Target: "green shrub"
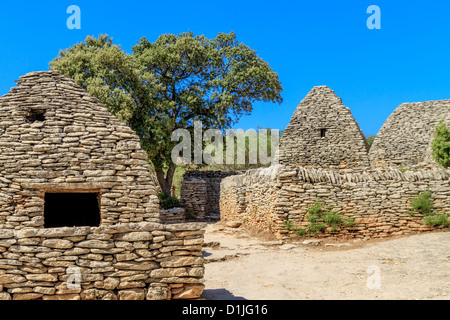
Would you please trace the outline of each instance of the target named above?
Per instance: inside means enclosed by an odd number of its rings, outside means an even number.
[[[450,222],[449,217],[445,214],[437,214],[435,215],[429,215],[424,217],[424,224],[434,226],[439,226],[448,227],[450,226]]]
[[[313,206],[310,207],[307,211],[310,215],[319,216],[322,214],[323,210],[323,206],[321,202],[320,201],[316,201]]]
[[[177,207],[179,207],[180,203],[178,199],[176,197],[172,197],[167,195],[164,193],[160,193],[159,192],[158,197],[160,201],[160,208],[165,209],[171,209]]]
[[[450,167],[450,130],[445,124],[442,119],[437,127],[436,127],[431,145],[432,149],[432,155],[435,160],[439,164],[443,167],[446,168]]]
[[[306,217],[306,218],[310,223],[314,223],[318,221],[319,217],[319,216],[311,214],[308,214]]]
[[[324,231],[327,227],[331,227],[331,232],[338,232],[341,226],[354,226],[355,224],[354,219],[346,219],[345,221],[339,213],[331,208],[324,208],[323,204],[319,201],[316,201],[307,211],[306,219],[309,221],[308,230],[309,234],[313,235],[317,235],[318,232]]]
[[[286,230],[291,230],[292,228],[292,221],[288,220],[286,222]]]
[[[317,223],[312,223],[308,226],[310,233],[317,235],[316,234],[319,232],[321,232],[326,229],[327,226],[325,224]]]
[[[339,213],[332,211],[328,211],[327,213],[323,215],[323,221],[327,224],[332,226],[335,225],[339,224],[342,222],[342,218]]]
[[[346,219],[342,221],[342,225],[350,227],[356,226],[354,225],[356,224],[354,219],[353,218],[349,218],[347,219]]]
[[[298,229],[294,232],[299,236],[302,237],[306,235],[307,232],[306,229],[302,228]]]
[[[317,223],[320,218],[324,210],[323,207],[322,203],[318,201],[316,201],[313,206],[312,206],[307,210],[308,214],[307,213],[306,219],[311,223]]]
[[[431,192],[429,191],[425,191],[421,193],[417,197],[413,199],[411,203],[412,205],[412,210],[408,213],[412,216],[416,213],[421,213],[424,215],[430,215],[432,211],[433,203],[431,199]]]

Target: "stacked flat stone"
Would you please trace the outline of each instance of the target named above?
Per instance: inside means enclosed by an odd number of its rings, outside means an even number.
[[[251,170],[243,174],[223,179],[221,186],[221,219],[225,221],[239,221],[246,225],[269,231],[280,238],[288,238],[294,235],[294,229],[305,228],[310,224],[306,218],[308,209],[318,200],[326,207],[330,207],[340,213],[343,219],[355,219],[356,225],[351,227],[344,227],[338,232],[326,232],[318,236],[331,237],[378,238],[433,230],[433,228],[423,224],[423,216],[418,213],[412,216],[407,213],[412,209],[412,200],[425,190],[431,191],[435,212],[450,212],[450,170],[436,168],[404,172],[398,169],[387,169],[365,170],[349,172],[291,166],[281,166],[272,170],[266,169]],[[293,226],[292,230],[286,230],[287,220]]]
[[[166,225],[142,222],[141,223],[119,224],[112,226],[44,229],[28,228],[17,230],[0,229],[0,300],[32,300],[36,299],[51,300],[143,300],[192,299],[200,297],[203,291],[204,262],[201,256],[205,225],[197,223],[191,224],[174,224]],[[76,280],[68,279],[75,274],[71,266],[79,266],[80,282],[78,287]]]
[[[181,188],[181,204],[185,210],[187,216],[192,216],[200,220],[205,218],[206,214],[206,208],[208,199],[207,192],[207,188],[206,181],[201,179],[191,178],[187,178],[182,181]]]
[[[220,207],[219,203],[220,199],[220,185],[223,178],[242,173],[238,171],[186,171],[183,178],[181,193],[181,201],[196,217],[203,218],[217,215],[218,217],[220,214]]]
[[[0,299],[28,300],[33,299],[119,299],[123,300],[158,299],[197,299],[203,291],[203,259],[201,255],[205,224],[159,224],[160,217],[157,185],[147,163],[146,153],[141,149],[138,136],[128,127],[109,113],[99,100],[90,96],[70,79],[56,72],[35,72],[21,77],[17,86],[0,100]],[[46,192],[77,193],[89,192],[99,194],[100,227],[44,228],[44,197]],[[68,287],[71,267],[78,267],[81,273],[81,288]]]
[[[186,212],[185,208],[179,207],[178,208],[166,209],[161,209],[160,212],[160,217],[161,223],[167,224],[185,222],[186,220]]]
[[[279,164],[311,168],[323,168],[339,170],[364,169],[370,167],[368,156],[368,144],[362,132],[349,109],[344,105],[339,97],[329,88],[325,86],[319,86],[313,88],[298,106],[281,138],[279,150]]]
[[[31,73],[19,78],[18,85],[0,100],[0,229],[19,229],[25,227],[40,227],[44,225],[44,192],[67,191],[73,192],[82,191],[97,192],[101,194],[100,208],[102,225],[146,221],[159,222],[159,202],[157,196],[157,186],[148,166],[146,153],[141,149],[138,137],[131,129],[108,112],[105,106],[97,99],[88,95],[85,91],[70,79],[54,71]],[[46,118],[41,121],[30,121],[29,116],[35,112],[39,112]]]
[[[378,134],[369,153],[372,168],[402,167],[407,168],[427,167],[429,168],[438,166],[431,155],[431,144],[436,126],[439,124],[440,120],[444,120],[447,126],[450,126],[450,100],[442,100],[417,103],[406,103],[399,106],[389,117]]]
[[[220,192],[220,200],[221,220],[226,221],[237,221],[243,223],[244,227],[259,230],[272,232],[274,234],[278,233],[276,224],[278,216],[275,214],[274,205],[278,194],[277,185],[277,178],[280,167],[279,164],[268,168],[249,170],[242,174],[228,177],[222,180]]]

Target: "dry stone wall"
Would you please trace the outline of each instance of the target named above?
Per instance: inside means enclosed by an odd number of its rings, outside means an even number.
[[[432,228],[424,225],[420,214],[411,217],[408,213],[411,209],[411,201],[423,191],[430,189],[434,203],[434,210],[450,213],[450,171],[441,169],[402,172],[396,169],[383,169],[354,172],[345,172],[289,166],[282,166],[267,175],[267,169],[250,171],[245,174],[224,179],[221,186],[221,216],[223,220],[237,220],[247,224],[257,225],[272,232],[282,239],[295,235],[294,229],[306,228],[309,223],[306,218],[307,211],[317,200],[339,212],[343,219],[354,219],[355,227],[342,227],[339,232],[326,231],[322,236],[343,236],[360,238],[381,237],[433,230]],[[288,220],[293,229],[287,231]]]
[[[44,226],[44,195],[48,192],[94,192],[100,195],[101,225],[137,222],[159,222],[159,202],[157,196],[157,185],[147,163],[147,154],[141,149],[138,136],[127,126],[112,115],[108,111],[96,98],[90,96],[70,79],[54,71],[30,73],[20,78],[17,84],[8,94],[0,98],[0,229],[15,229]]]
[[[206,215],[206,210],[208,198],[207,193],[206,181],[204,180],[193,178],[189,178],[182,181],[181,188],[181,200],[180,202],[186,212],[186,215],[190,217],[194,217],[198,219],[204,219]]]
[[[221,184],[220,200],[221,220],[226,221],[235,221],[242,222],[247,227],[265,230],[276,231],[277,216],[274,209],[274,205],[278,191],[277,174],[280,166],[276,165],[269,168],[248,170],[244,174],[232,176],[224,179]]]
[[[325,86],[319,86],[313,88],[298,106],[281,138],[279,150],[279,163],[285,165],[292,165],[302,167],[325,168],[339,170],[364,169],[370,167],[368,157],[368,144],[350,110],[342,102],[331,89]]]
[[[160,212],[160,219],[161,223],[168,224],[185,222],[186,220],[186,212],[185,208],[179,207],[175,208],[169,209],[161,209]]]
[[[427,167],[429,168],[438,166],[431,156],[431,142],[433,138],[434,130],[442,118],[449,127],[450,125],[450,100],[442,100],[440,101],[431,101],[419,103],[406,103],[399,106],[389,117],[378,134],[369,153],[372,168],[384,168],[391,167],[404,168]]]
[[[240,173],[236,171],[186,171],[184,175],[184,180],[182,181],[181,194],[181,202],[188,212],[196,217],[196,218],[201,219],[211,216],[219,215],[220,211],[220,207],[219,203],[220,199],[220,185],[223,178]]]
[[[143,223],[117,224],[113,226],[41,229],[33,228],[26,228],[19,230],[0,229],[0,300],[30,300],[34,299],[53,300],[142,300],[189,299],[198,298],[203,291],[203,277],[204,271],[202,253],[203,238],[205,225],[200,223],[166,225],[142,222]],[[74,274],[74,266],[79,267],[80,283],[78,287],[69,277]]]

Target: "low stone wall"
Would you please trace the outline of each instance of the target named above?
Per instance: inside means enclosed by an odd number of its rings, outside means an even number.
[[[276,200],[277,192],[277,174],[280,166],[274,166],[269,168],[249,170],[242,174],[229,177],[223,180],[221,184],[220,200],[221,220],[226,221],[238,221],[244,223],[244,225],[272,231],[276,231],[276,226],[277,216],[274,210],[274,204]]]
[[[208,200],[207,193],[206,181],[204,180],[193,178],[186,178],[182,181],[181,188],[181,204],[186,211],[187,215],[196,217],[198,219],[202,219],[206,216],[207,198]]]
[[[177,207],[179,208],[165,209],[161,209],[160,212],[160,219],[161,223],[167,224],[180,223],[185,222],[186,218],[186,212],[185,208]]]
[[[29,228],[18,230],[0,230],[0,300],[29,300],[33,299],[56,300],[140,300],[189,299],[198,298],[203,290],[204,261],[201,256],[205,224],[199,223],[171,224],[144,223],[119,224],[111,226],[45,229]],[[73,288],[74,270],[79,270],[80,278],[80,286]]]
[[[222,179],[238,174],[240,172],[232,171],[187,171],[184,175],[184,180],[182,181],[181,194],[181,202],[186,209],[198,219],[202,219],[210,215],[218,215],[220,212],[220,207],[219,203],[220,199],[220,186]]]
[[[370,237],[383,237],[414,232],[428,231],[433,229],[424,225],[420,213],[410,217],[408,213],[411,209],[411,201],[425,190],[431,190],[435,211],[450,212],[450,171],[438,169],[402,172],[395,169],[343,172],[282,166],[269,173],[266,169],[249,171],[245,174],[224,179],[221,186],[221,215],[223,220],[238,220],[246,224],[252,224],[270,230],[282,239],[294,235],[294,229],[305,228],[309,223],[306,218],[307,211],[317,200],[339,212],[344,219],[354,219],[356,224],[352,227],[343,227],[337,232],[326,231],[319,236],[343,236],[363,238]],[[288,223],[293,228],[287,230]]]

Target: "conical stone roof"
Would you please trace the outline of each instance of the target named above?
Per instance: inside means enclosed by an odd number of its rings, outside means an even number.
[[[431,145],[435,128],[442,119],[450,127],[450,100],[439,100],[437,101],[431,101],[415,103],[405,103],[399,106],[387,119],[374,141],[369,153],[369,158],[373,168],[401,167],[406,169],[416,167],[438,167],[431,155]]]
[[[280,164],[314,168],[323,168],[340,170],[365,169],[369,167],[368,152],[368,144],[362,132],[349,109],[344,105],[339,97],[328,86],[317,86],[312,89],[295,110],[290,122],[283,134],[280,143],[279,158]]]

